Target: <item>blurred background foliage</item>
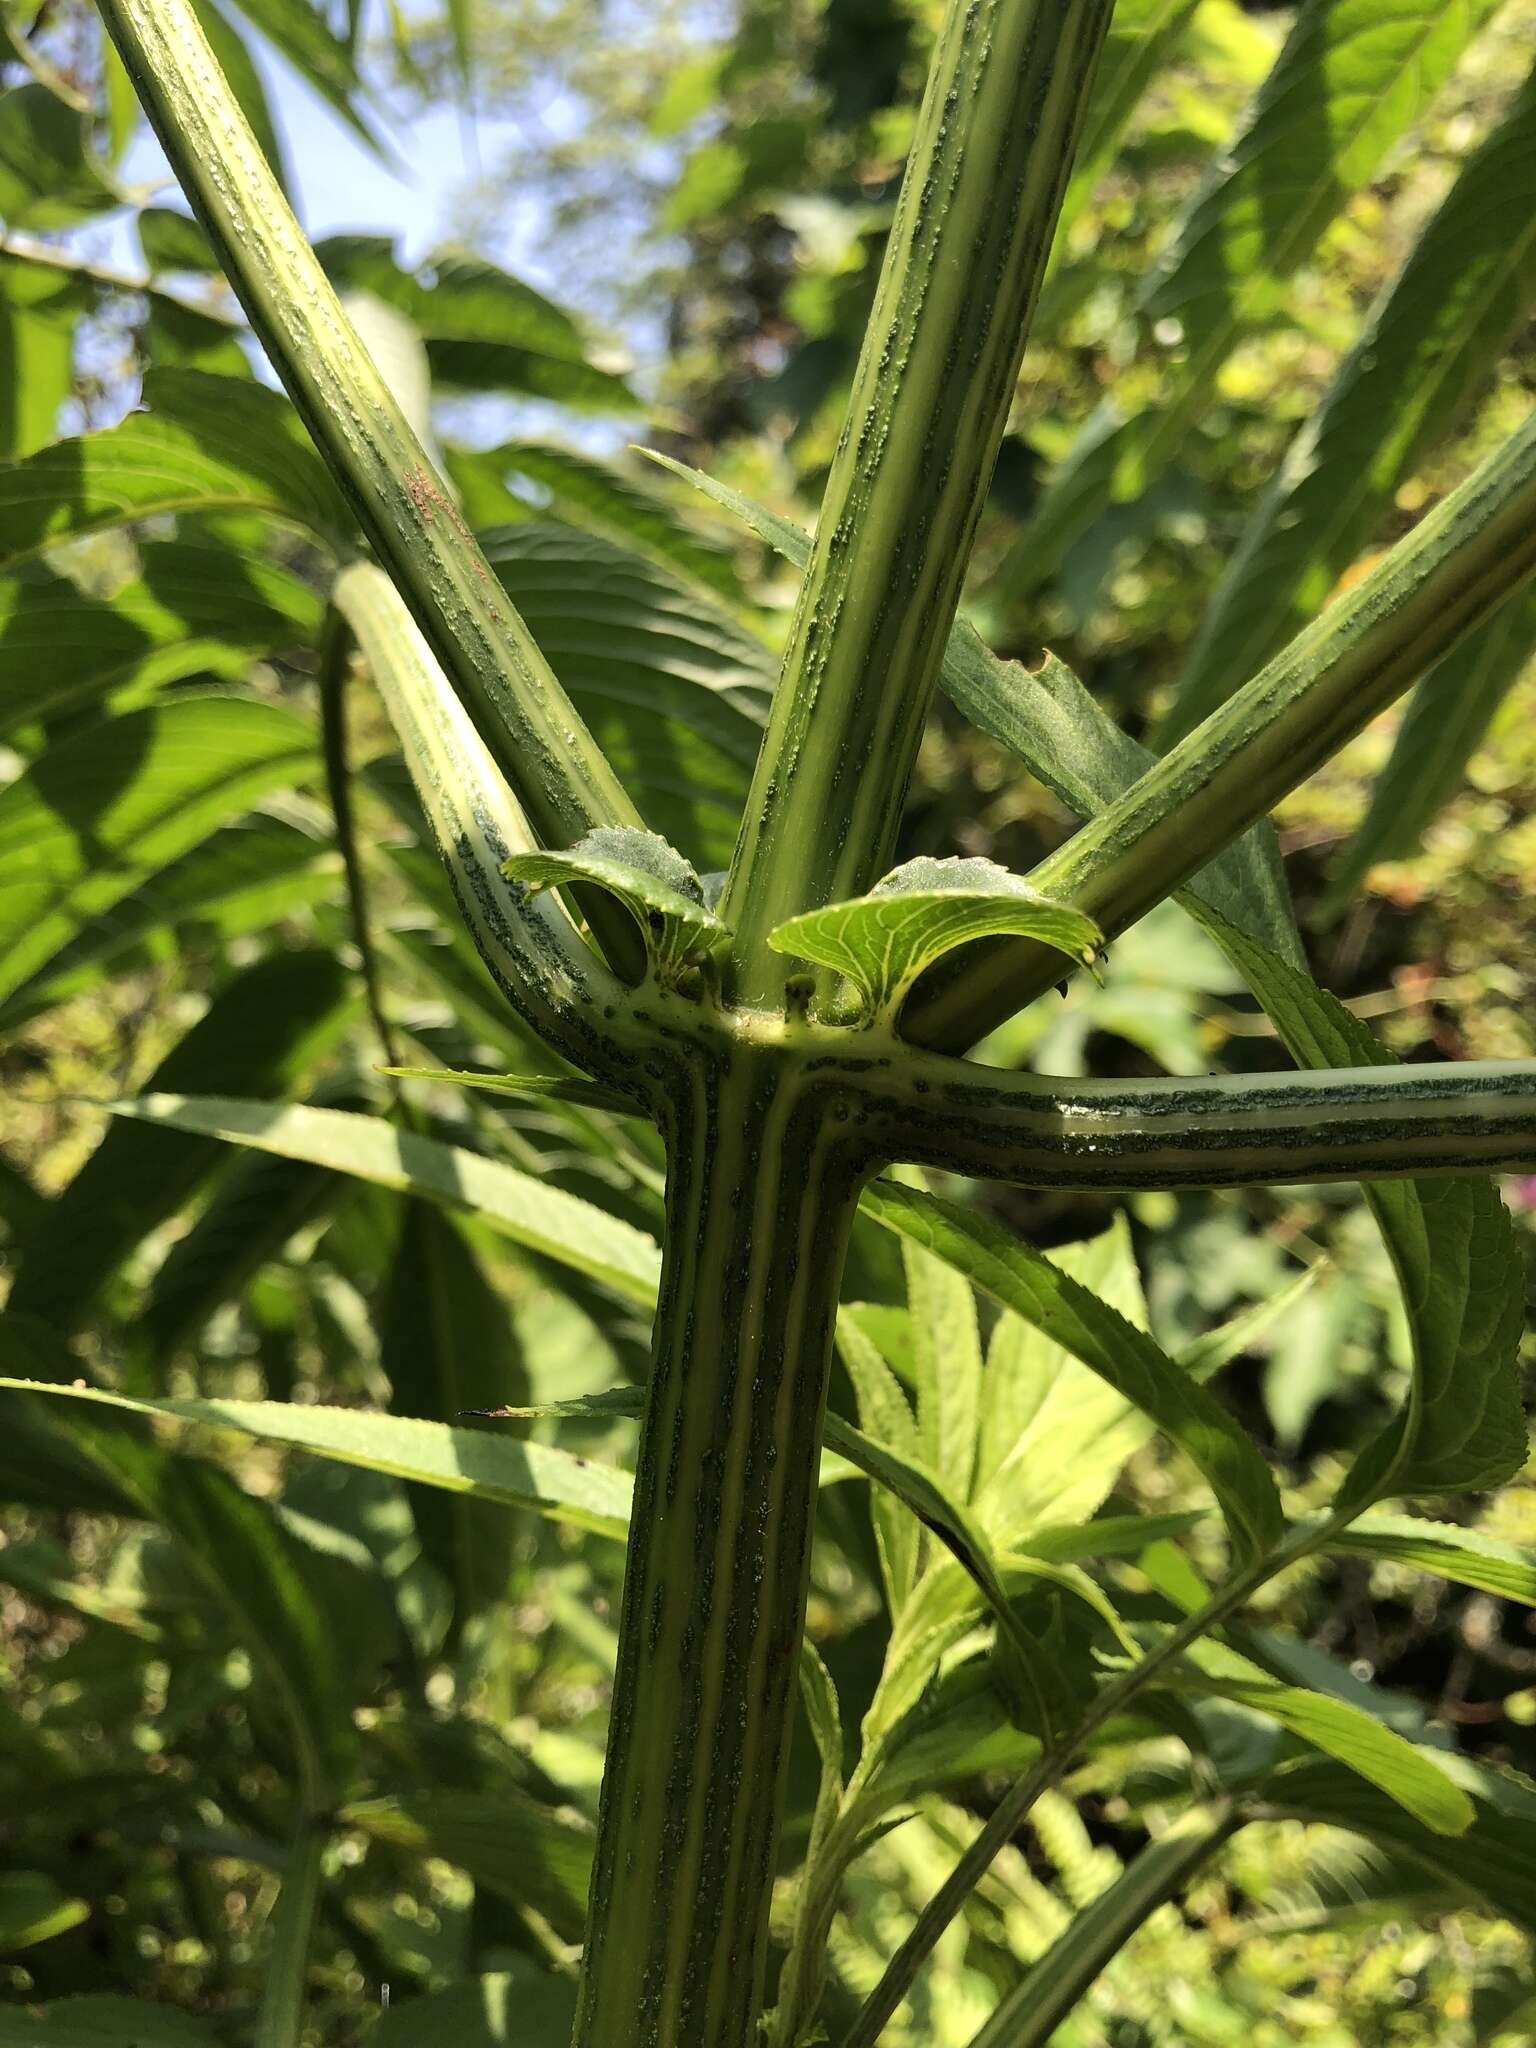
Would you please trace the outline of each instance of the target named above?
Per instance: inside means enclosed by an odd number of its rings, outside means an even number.
[[[668,786],[648,711],[668,677],[707,675],[723,709],[675,802],[680,842],[717,866],[794,585],[782,563],[626,448],[638,438],[807,523],[814,518],[893,203],[938,7],[928,0],[460,0],[443,11],[208,2],[228,64],[272,129],[242,37],[278,51],[365,132],[410,158],[412,123],[456,100],[483,156],[454,197],[458,248],[414,267],[379,237],[326,244],[335,276],[425,341],[444,456],[467,512],[604,742]],[[316,2045],[562,2039],[614,1652],[620,1550],[586,1531],[473,1509],[467,1531],[393,1481],[210,1432],[207,1499],[124,1520],[120,1482],[54,1486],[22,1431],[10,1447],[0,1537],[0,2044],[124,2039],[123,1992],[163,2001],[167,2042],[241,2040],[258,1996],[292,1787],[252,1617],[197,1557],[253,1498],[271,1512],[244,1536],[304,1586],[279,1625],[326,1651],[312,1677],[344,1695],[344,1792],[311,1970]],[[1457,327],[1430,265],[1409,308],[1435,340],[1434,377],[1375,332],[1392,384],[1369,408],[1428,393],[1323,544],[1287,562],[1285,536],[1319,524],[1285,452],[1307,428],[1343,420],[1339,368],[1465,166],[1530,92],[1532,0],[1440,8],[1412,100],[1371,140],[1371,110],[1341,97],[1332,188],[1260,193],[1271,266],[1214,316],[1178,296],[1205,173],[1296,23],[1293,10],[1221,0],[1119,0],[1111,77],[1050,273],[966,602],[994,648],[1029,662],[1048,644],[1141,739],[1177,726],[1193,672],[1221,694],[1212,610],[1256,666],[1289,616],[1357,574],[1529,410],[1536,368],[1531,121],[1489,189],[1514,195],[1508,264]],[[194,839],[5,998],[0,1227],[19,1273],[0,1341],[5,1373],[70,1378],[83,1362],[134,1391],[259,1395],[453,1414],[475,1396],[567,1401],[643,1371],[644,1321],[488,1232],[317,1170],[114,1125],[90,1104],[149,1086],[385,1104],[321,784],[311,775]],[[1404,1058],[1536,1057],[1536,684],[1516,624],[1457,694],[1388,715],[1284,803],[1276,822],[1316,972]],[[1179,1904],[1162,1908],[1058,2037],[1071,2047],[1517,2043],[1536,2031],[1528,1934],[1348,1835],[1290,1819],[1250,1826]],[[133,109],[77,0],[7,1],[0,118],[0,359],[13,400],[4,455],[123,417],[149,369],[248,374],[252,358],[197,232],[168,197],[123,180]],[[1313,1271],[1313,1285],[1228,1366],[1222,1386],[1301,1504],[1320,1498],[1402,1390],[1406,1345],[1385,1256],[1353,1189],[1137,1197],[1128,1215],[1151,1328],[1175,1348]],[[315,606],[301,540],[268,557],[247,640],[197,632],[196,536],[184,526],[80,545],[66,579],[9,583],[0,642],[25,682],[5,710],[6,774],[89,729],[102,664],[72,697],[48,621],[143,580],[142,635],[111,685],[118,708],[211,676],[270,706],[313,704]],[[1307,1566],[1265,1597],[1316,1654],[1487,1758],[1536,1775],[1536,1635],[1526,1608],[1364,1557]],[[1149,1732],[1096,1752],[999,1861],[891,2041],[963,2048],[1009,1976],[1114,1878],[1182,1751]],[[1265,1020],[1183,913],[1167,906],[1116,944],[1101,988],[1079,983],[995,1033],[984,1056],[1058,1073],[1180,1074],[1282,1063]],[[528,1062],[453,926],[379,714],[360,698],[351,731],[388,1009],[413,1058],[455,1068]],[[428,1126],[654,1228],[659,1161],[650,1139],[604,1113],[409,1084]],[[902,853],[960,850],[1025,869],[1070,829],[1063,807],[942,705],[924,746]],[[833,2029],[987,1809],[986,1761],[916,1805],[855,1867],[833,1938]],[[880,1665],[879,1586],[867,1511],[827,1490],[810,1621],[854,1727]],[[1170,1513],[1202,1504],[1188,1470],[1151,1442],[1104,1472],[1111,1510]],[[1099,1200],[1012,1192],[997,1209],[1047,1246],[1097,1236],[1113,1219]],[[852,1274],[900,1371],[900,1273],[871,1240]],[[1278,626],[1228,572],[1257,507],[1281,490],[1257,590],[1278,589]],[[1518,1543],[1536,1542],[1530,1478],[1456,1516]],[[132,217],[143,270],[80,262],[80,229]],[[623,1461],[629,1425],[562,1422],[535,1435]],[[518,239],[544,292],[493,267],[531,193]],[[802,1844],[815,1778],[807,1739],[792,1794]],[[677,587],[710,607],[680,640]],[[46,2030],[18,2002],[74,2000]],[[1535,1180],[1505,1190],[1519,1218],[1536,1216]],[[582,642],[594,592],[609,645]]]

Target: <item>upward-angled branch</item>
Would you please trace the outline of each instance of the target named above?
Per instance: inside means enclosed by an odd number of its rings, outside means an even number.
[[[737,931],[736,992],[748,1004],[776,1001],[790,965],[766,947],[766,934],[792,914],[862,892],[889,864],[898,817],[1011,402],[1018,365],[1110,10],[1110,0],[951,0],[928,83],[868,328],[721,914]]]
[[[1028,878],[1041,891],[1087,912],[1110,938],[1170,893],[1322,764],[1536,569],[1536,422],[1536,415],[1439,505],[1359,584],[1339,598],[1268,665]],[[954,1047],[969,1043],[1061,979],[1061,959],[1030,941],[1011,941],[981,954],[963,972],[914,995],[903,1023],[908,1035],[926,1044]]]
[[[595,825],[640,823],[630,800],[464,526],[450,495],[364,347],[303,234],[212,54],[189,0],[100,0],[101,13],[167,156],[280,378],[446,673],[450,676],[541,840],[564,847]]]

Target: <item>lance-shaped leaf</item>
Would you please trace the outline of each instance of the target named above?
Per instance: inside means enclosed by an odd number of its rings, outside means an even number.
[[[1516,591],[1483,626],[1445,657],[1420,682],[1409,699],[1389,759],[1372,786],[1368,811],[1330,875],[1323,913],[1337,916],[1353,899],[1360,881],[1375,863],[1411,857],[1422,831],[1454,794],[1473,753],[1536,648],[1536,586]]]
[[[1201,1470],[1221,1505],[1238,1559],[1247,1563],[1275,1548],[1285,1524],[1274,1482],[1258,1451],[1227,1412],[1148,1336],[1057,1267],[990,1220],[959,1205],[889,1181],[880,1181],[864,1193],[863,1210],[888,1228],[927,1247],[1062,1345],[1152,1418]]]
[[[976,726],[1019,757],[1026,768],[1080,818],[1089,818],[1121,795],[1155,762],[1155,754],[1120,728],[1067,665],[1049,652],[1038,669],[998,658],[963,619],[951,631],[941,667],[940,684],[956,708]],[[1192,878],[1187,889],[1290,960],[1303,958],[1272,828],[1267,823],[1251,829]],[[811,538],[800,526],[700,472],[652,450],[641,451],[719,505],[793,566],[803,568],[810,556]]]
[[[908,992],[926,969],[957,947],[988,936],[1028,937],[1082,962],[1092,962],[1100,933],[1090,918],[1066,905],[1054,902],[990,860],[922,857],[895,869],[866,896],[793,917],[770,934],[773,949],[837,971],[855,986],[864,1017],[892,1022]]]
[[[134,1415],[235,1430],[270,1442],[288,1445],[415,1483],[535,1512],[605,1536],[623,1537],[628,1521],[632,1484],[629,1473],[553,1448],[442,1423],[358,1410],[260,1400],[147,1399],[71,1384],[3,1378],[0,1387],[14,1393],[58,1396]]]
[[[1175,1681],[1180,1687],[1250,1706],[1276,1720],[1287,1731],[1346,1766],[1385,1793],[1437,1835],[1460,1835],[1472,1824],[1476,1812],[1470,1797],[1442,1768],[1434,1752],[1410,1742],[1359,1707],[1301,1686],[1286,1685],[1222,1644],[1207,1641],[1192,1646]]]
[[[1466,165],[1398,277],[1385,290],[1319,408],[1298,433],[1252,518],[1201,626],[1167,729],[1170,738],[1190,730],[1322,607],[1338,579],[1377,531],[1398,487],[1460,414],[1536,295],[1536,79],[1533,73],[1499,124]]]
[[[1414,1349],[1414,1387],[1404,1411],[1366,1450],[1346,1482],[1346,1496],[1362,1507],[1385,1494],[1472,1490],[1496,1484],[1517,1472],[1527,1452],[1515,1360],[1523,1317],[1524,1279],[1511,1216],[1487,1178],[1377,1182],[1366,1191],[1398,1276]],[[1297,1065],[1334,1068],[1395,1065],[1393,1057],[1345,1007],[1308,978],[1206,911],[1200,914],[1271,1018]],[[1404,1127],[1412,1129],[1412,1102],[1404,1104]]]
[[[305,721],[276,705],[239,699],[186,697],[73,732],[39,757],[0,794],[0,997],[18,989],[63,947],[160,869],[271,792],[310,780],[317,766],[313,730]]]
[[[292,1159],[305,1160],[397,1191],[414,1193],[448,1207],[470,1210],[494,1229],[532,1251],[594,1278],[626,1297],[649,1307],[655,1300],[660,1257],[653,1239],[608,1212],[501,1162],[399,1128],[381,1119],[343,1111],[221,1098],[154,1095],[108,1105],[114,1112],[168,1129],[200,1133]]]
[[[1194,196],[1142,288],[1137,307],[1148,323],[1177,321],[1183,354],[1173,403],[1124,423],[1108,405],[1095,415],[998,572],[999,589],[1037,588],[1036,561],[1047,571],[1113,502],[1142,495],[1174,461],[1217,388],[1217,372],[1234,350],[1284,306],[1288,283],[1310,258],[1325,230],[1408,130],[1421,119],[1470,40],[1500,0],[1407,0],[1386,10],[1375,0],[1311,0],[1299,9],[1285,47]]]
[[[323,608],[310,588],[290,572],[236,546],[178,541],[140,544],[138,574],[107,598],[91,598],[72,580],[29,563],[0,587],[0,734],[108,696],[115,706],[147,694],[163,684],[204,673],[233,680],[248,673],[253,657],[277,650],[310,646],[317,635]]]
[[[535,894],[548,887],[589,883],[617,898],[635,918],[653,974],[662,988],[675,988],[682,973],[729,937],[727,929],[705,903],[703,887],[691,865],[658,835],[636,829],[600,828],[588,834],[566,853],[533,852],[516,854],[502,864],[502,874]]]
[[[49,545],[162,513],[257,511],[324,536],[343,538],[352,528],[351,516],[283,396],[255,383],[192,370],[151,371],[145,378],[144,398],[151,411],[132,413],[116,427],[47,446],[23,461],[0,469],[0,568],[11,569]]]
[[[1327,1548],[1406,1565],[1529,1606],[1536,1606],[1536,1553],[1461,1526],[1402,1516],[1373,1515],[1361,1519],[1329,1540]]]
[[[55,1328],[72,1329],[91,1312],[105,1285],[131,1251],[197,1193],[229,1157],[204,1139],[122,1122],[108,1128],[100,1144],[65,1189],[45,1208],[25,1240],[10,1307],[48,1318]],[[344,967],[330,953],[297,949],[264,957],[228,980],[204,1015],[166,1055],[151,1080],[162,1089],[188,1090],[220,1085],[281,1092],[294,1085],[335,1042],[348,1023],[353,998]]]

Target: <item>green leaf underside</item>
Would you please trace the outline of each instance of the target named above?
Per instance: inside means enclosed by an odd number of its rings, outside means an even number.
[[[1196,1463],[1218,1499],[1239,1561],[1248,1562],[1268,1552],[1282,1539],[1284,1520],[1272,1478],[1258,1450],[1223,1409],[1145,1334],[1047,1260],[994,1223],[953,1203],[884,1179],[865,1191],[863,1207],[875,1220],[948,1261],[1003,1304],[1038,1326],[1145,1412]]]
[[[923,972],[952,949],[983,937],[1009,935],[1033,938],[1079,961],[1091,961],[1101,933],[1090,919],[1065,905],[1054,903],[990,860],[923,857],[899,866],[864,897],[802,914],[777,927],[768,940],[775,949],[841,973],[856,987],[867,1015],[889,1019]]]
[[[1470,1827],[1475,1817],[1474,1803],[1441,1767],[1434,1752],[1410,1742],[1359,1707],[1308,1688],[1280,1683],[1254,1664],[1214,1640],[1192,1646],[1187,1663],[1198,1669],[1179,1681],[1194,1690],[1229,1699],[1268,1715],[1293,1735],[1340,1762],[1384,1792],[1436,1834],[1457,1836]]]
[[[237,510],[261,512],[320,534],[345,537],[352,531],[352,518],[286,398],[264,386],[192,370],[155,370],[144,379],[145,411],[132,413],[117,427],[48,446],[21,463],[0,468],[0,569],[11,569],[52,544],[162,513]]]
[[[1536,1606],[1536,1552],[1455,1525],[1401,1516],[1366,1516],[1329,1541],[1328,1548],[1402,1564],[1530,1606]]]
[[[690,864],[658,835],[626,828],[598,828],[565,853],[536,852],[517,854],[503,864],[502,874],[536,894],[545,887],[589,883],[606,890],[624,904],[639,926],[655,978],[662,987],[674,987],[687,966],[729,936],[726,928],[704,902],[702,885]]]
[[[0,1387],[15,1393],[53,1395],[140,1415],[233,1430],[424,1485],[538,1513],[605,1536],[622,1538],[627,1529],[633,1483],[628,1472],[569,1453],[476,1429],[370,1411],[271,1401],[137,1398],[89,1387],[3,1378]]]
[[[302,718],[276,705],[230,698],[188,696],[68,734],[0,793],[0,998],[18,989],[62,948],[160,869],[274,790],[304,784],[317,769],[313,730]]]
[[[1483,1489],[1513,1477],[1525,1460],[1527,1445],[1515,1362],[1524,1310],[1524,1276],[1511,1216],[1490,1179],[1379,1181],[1364,1189],[1398,1276],[1412,1340],[1415,1382],[1408,1406],[1363,1453],[1345,1484],[1345,1497],[1361,1506],[1389,1494],[1409,1495]],[[1196,913],[1228,955],[1274,1023],[1293,1060],[1306,1069],[1393,1065],[1396,1060],[1337,999],[1207,909]]]
[[[1176,705],[1174,727],[1187,731],[1268,660],[1326,603],[1335,581],[1376,533],[1398,487],[1458,417],[1536,294],[1536,82],[1528,80],[1494,131],[1467,162],[1397,278],[1386,288],[1319,408],[1301,429],[1245,531],[1237,552],[1203,619]]]
[[[941,668],[940,684],[962,715],[1021,759],[1027,769],[1082,819],[1090,818],[1125,793],[1157,757],[1119,728],[1068,667],[1050,654],[1038,672],[996,657],[964,619],[951,632]],[[1255,827],[1203,868],[1183,892],[1208,902],[1240,929],[1251,931],[1286,958],[1299,963],[1303,957],[1272,827]],[[648,449],[641,451],[717,504],[798,569],[805,567],[813,543],[802,527],[698,471]]]
[[[383,1120],[351,1112],[221,1098],[165,1095],[111,1103],[113,1112],[170,1129],[196,1132],[292,1159],[304,1160],[392,1189],[416,1193],[449,1207],[473,1211],[488,1225],[528,1249],[594,1278],[624,1297],[648,1306],[654,1302],[660,1269],[659,1249],[649,1236],[599,1208],[499,1161],[396,1128]]]

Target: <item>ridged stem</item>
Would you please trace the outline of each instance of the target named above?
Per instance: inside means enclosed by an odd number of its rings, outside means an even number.
[[[766,948],[767,933],[795,912],[860,893],[888,867],[903,800],[1013,396],[1018,366],[1110,12],[1110,0],[950,0],[928,79],[871,316],[722,910],[736,931],[735,990],[745,1004],[776,1005],[793,963]]]
[[[832,1328],[856,1184],[822,1113],[781,1058],[730,1045],[682,1065],[664,1084],[668,1172],[666,1254],[638,1468],[575,2048],[755,2048],[763,1994],[767,1928],[806,1591],[817,1460]]]
[[[1124,1082],[1092,1079],[1075,1082],[997,1071],[905,1048],[887,1063],[868,1062],[847,1084],[858,1091],[859,1138],[880,1156],[1023,1185],[1112,1190],[1285,1184],[1528,1169],[1536,1160],[1536,1062],[1462,1062]]]
[[[282,383],[445,671],[450,676],[542,840],[563,848],[595,824],[639,824],[634,806],[513,607],[324,274],[218,66],[189,0],[99,0],[100,12],[168,159]]]
[[[1335,600],[1303,633],[1115,801],[1030,874],[1031,884],[1084,910],[1112,937],[1173,891],[1329,758],[1536,570],[1536,420],[1535,416],[1421,522],[1361,583]],[[977,950],[971,965],[915,994],[902,1021],[906,1035],[924,1044],[954,1048],[970,1043],[1061,979],[1061,958],[1027,940]]]

